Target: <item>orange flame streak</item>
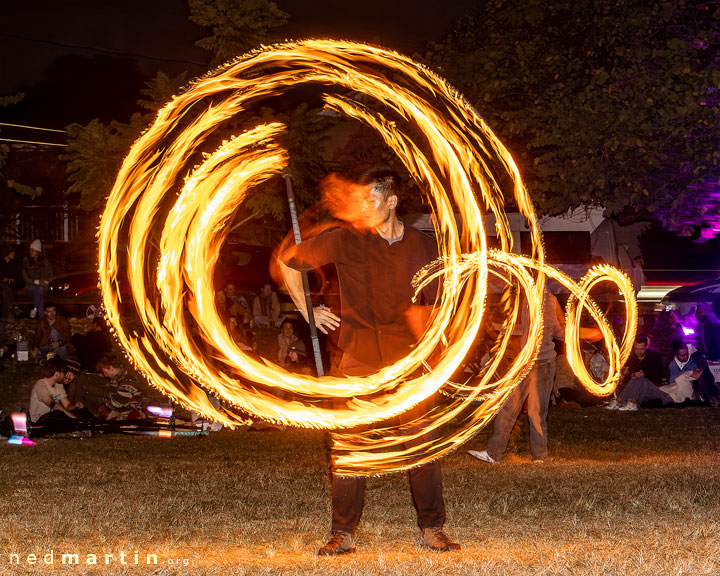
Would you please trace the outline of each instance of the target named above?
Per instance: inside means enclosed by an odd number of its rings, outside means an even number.
[[[342,474],[380,473],[408,468],[438,457],[457,447],[489,422],[534,362],[542,333],[542,297],[546,274],[565,282],[569,280],[545,265],[540,233],[531,203],[512,157],[474,110],[445,81],[409,59],[385,50],[351,42],[309,41],[269,47],[227,65],[222,71],[199,81],[160,111],[156,121],[132,148],[121,169],[107,203],[98,234],[101,287],[109,321],[130,358],[152,384],[187,407],[233,427],[244,419],[211,405],[205,390],[253,415],[295,426],[339,429],[385,421],[422,402],[443,387],[471,347],[483,317],[489,267],[521,289],[530,311],[530,338],[504,374],[497,374],[511,331],[519,316],[519,295],[513,299],[498,353],[482,376],[471,385],[449,386],[464,395],[404,426],[386,426],[372,433],[337,434],[336,470]],[[408,357],[363,378],[310,377],[291,374],[270,362],[253,360],[235,345],[215,310],[213,276],[226,224],[257,184],[282,172],[288,157],[275,140],[284,127],[278,124],[261,125],[227,141],[190,171],[196,150],[225,122],[255,102],[284,93],[289,87],[307,83],[338,86],[370,95],[387,112],[418,127],[432,153],[429,159],[393,119],[349,99],[325,94],[327,105],[373,128],[400,159],[432,203],[441,260],[420,282],[441,278],[444,287],[435,308],[434,320]],[[568,285],[574,297],[568,305],[568,348],[574,370],[589,389],[602,395],[610,392],[630,348],[635,325],[629,321],[623,344],[618,348],[603,316],[586,294],[596,281],[617,282],[625,296],[629,317],[635,314],[633,294],[621,273],[605,267],[592,273],[580,286]],[[576,339],[581,309],[588,309],[602,330],[610,353],[611,375],[604,383],[593,382],[582,364]],[[527,218],[534,247],[530,258],[512,255],[512,236],[503,208],[503,184],[509,181],[520,212]],[[120,314],[118,249],[125,235],[132,302],[144,328],[142,333],[130,333]],[[501,252],[487,250],[480,203],[495,216]],[[465,413],[463,428],[431,442],[421,442],[422,433],[435,431]],[[207,350],[201,350],[191,335],[185,309],[194,318]],[[184,172],[190,174],[170,211],[165,208]],[[152,244],[160,247],[157,263],[149,256]],[[456,227],[455,210],[464,224],[462,235]],[[481,405],[468,411],[468,401],[483,400]],[[334,399],[330,409],[316,399]],[[411,449],[400,447],[408,441],[419,443]],[[419,376],[412,376],[421,366],[427,370]],[[159,240],[151,235],[162,230]]]

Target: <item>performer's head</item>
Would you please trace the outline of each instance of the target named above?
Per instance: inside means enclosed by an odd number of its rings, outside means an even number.
[[[389,167],[380,166],[372,169],[365,173],[360,180],[360,184],[367,187],[367,193],[363,202],[362,213],[367,225],[371,227],[376,227],[395,217],[395,212],[399,203],[400,179],[397,173]]]

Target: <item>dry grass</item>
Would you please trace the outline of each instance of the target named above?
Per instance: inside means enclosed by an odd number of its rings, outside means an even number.
[[[649,410],[636,413],[614,413],[593,409],[551,411],[551,458],[543,465],[530,464],[523,433],[519,451],[497,466],[482,465],[460,451],[444,460],[444,473],[449,532],[464,546],[459,553],[435,554],[421,548],[406,480],[401,474],[371,479],[356,554],[332,559],[317,558],[313,552],[325,539],[329,521],[323,433],[302,431],[256,433],[223,431],[206,438],[161,439],[115,436],[81,440],[48,439],[31,448],[0,445],[0,516],[5,520],[0,535],[0,574],[55,574],[348,574],[449,574],[720,574],[720,511],[718,489],[720,412],[707,408]],[[58,554],[75,551],[85,563],[88,554],[114,554],[109,565],[62,567]],[[144,565],[146,553],[158,554],[158,566]],[[43,565],[43,556],[53,550],[54,565]],[[39,565],[27,565],[27,554],[38,554]],[[12,552],[21,556],[20,566],[9,564]],[[168,559],[186,560],[188,565],[169,565]],[[125,551],[127,566],[120,565],[119,552]],[[485,434],[470,447],[484,446]],[[138,549],[140,564],[134,565],[134,551]]]
[[[518,436],[518,449],[497,466],[483,465],[465,454],[465,448],[483,448],[488,432],[443,461],[449,533],[463,545],[462,551],[438,555],[421,548],[406,480],[402,474],[370,479],[356,554],[335,558],[317,558],[314,553],[328,535],[329,516],[323,432],[295,430],[259,433],[223,431],[205,438],[159,438],[108,436],[86,439],[47,439],[30,448],[0,444],[0,575],[114,574],[303,575],[551,574],[555,575],[720,574],[720,485],[720,411],[709,408],[661,409],[622,414],[593,408],[581,410],[553,409],[550,414],[551,458],[543,465],[530,464],[525,429]],[[25,403],[34,377],[32,365],[10,364],[0,375],[0,407],[7,411]],[[103,393],[101,377],[84,377],[89,392]],[[61,553],[78,553],[81,566],[62,566]],[[158,555],[158,566],[144,564],[147,553]],[[94,568],[85,564],[90,554],[96,554],[100,565]],[[45,565],[42,558],[53,550],[53,565]],[[29,553],[38,555],[37,565],[27,563]],[[20,565],[11,564],[11,553],[20,555]],[[120,564],[119,552],[125,552],[127,565]],[[114,554],[106,566],[105,553]]]

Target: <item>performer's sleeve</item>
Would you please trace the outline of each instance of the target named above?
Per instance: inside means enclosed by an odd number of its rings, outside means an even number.
[[[344,230],[340,228],[334,228],[311,239],[304,241],[297,245],[293,245],[283,252],[280,258],[285,265],[296,270],[303,271],[319,268],[330,263],[337,262],[341,256],[341,248],[344,236]]]

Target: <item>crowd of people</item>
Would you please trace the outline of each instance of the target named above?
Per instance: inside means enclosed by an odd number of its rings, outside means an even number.
[[[650,347],[650,338],[641,334],[636,337],[631,355],[623,370],[623,379],[617,391],[617,397],[607,405],[607,409],[627,411],[634,411],[641,407],[678,405],[690,403],[697,404],[707,404],[717,408],[720,404],[720,390],[710,369],[705,355],[680,338],[674,339],[671,343],[671,356],[666,360],[660,352]]]
[[[90,430],[96,425],[103,422],[145,419],[148,415],[144,410],[143,397],[140,387],[135,379],[130,374],[127,366],[115,354],[107,354],[98,363],[97,367],[109,382],[108,390],[99,403],[91,409],[86,403],[83,389],[77,385],[79,376],[82,372],[82,366],[77,358],[70,356],[65,358],[55,356],[43,361],[40,367],[42,377],[35,382],[31,389],[28,408],[28,415],[33,436],[42,436]]]

